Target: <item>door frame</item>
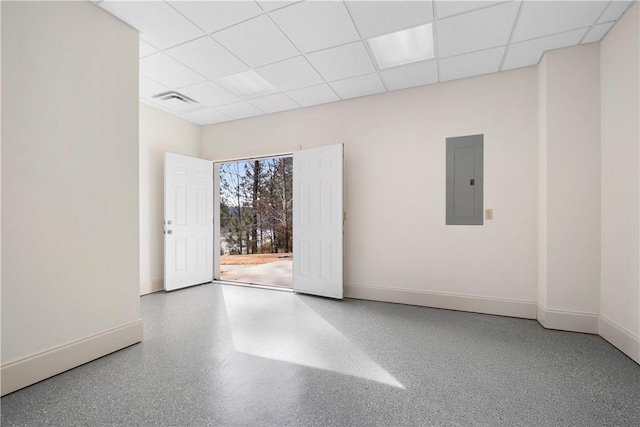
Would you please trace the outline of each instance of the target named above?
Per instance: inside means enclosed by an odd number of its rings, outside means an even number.
[[[213,241],[213,266],[212,277],[214,282],[246,286],[260,287],[279,290],[292,291],[292,289],[275,286],[271,287],[243,282],[225,281],[220,278],[220,194],[220,165],[224,163],[245,162],[249,162],[257,160],[265,160],[288,157],[293,157],[293,151],[269,155],[265,155],[237,158],[233,158],[222,160],[209,160],[213,162],[213,218],[214,222]]]

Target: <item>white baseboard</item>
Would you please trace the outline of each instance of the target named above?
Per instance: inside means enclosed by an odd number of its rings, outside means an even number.
[[[536,319],[536,310],[537,304],[532,302],[481,297],[468,295],[454,294],[408,289],[350,285],[344,285],[344,297],[350,298],[389,302],[455,310],[513,317],[532,319]]]
[[[140,287],[140,296],[145,295],[156,292],[162,291],[164,288],[164,278],[158,278],[149,281],[141,282]]]
[[[599,335],[616,347],[637,363],[640,364],[640,338],[635,336],[628,331],[607,318],[600,316],[599,321]]]
[[[552,329],[593,334],[598,334],[599,329],[598,325],[599,321],[599,315],[592,313],[583,313],[549,309],[539,304],[537,305],[537,319],[542,326],[548,329]]]
[[[0,374],[2,379],[1,392],[2,396],[101,357],[141,341],[143,336],[143,323],[140,319],[112,329],[57,347],[2,365]]]

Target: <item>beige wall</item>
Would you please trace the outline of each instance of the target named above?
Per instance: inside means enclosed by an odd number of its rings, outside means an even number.
[[[584,331],[597,333],[600,289],[600,106],[599,44],[587,45],[549,51],[539,66],[541,107],[539,111],[540,142],[539,153],[539,165],[541,220],[539,248],[540,255],[539,266],[540,293],[544,298],[539,303],[543,309],[572,313],[586,323]]]
[[[345,282],[347,295],[384,295],[391,300],[401,292],[408,298],[439,298],[452,294],[480,298],[484,301],[535,303],[537,296],[537,67],[524,69],[400,91],[250,119],[203,127],[201,156],[211,159],[226,159],[277,153],[340,142],[345,144],[345,206],[347,214],[345,229]],[[445,141],[446,137],[481,133],[485,135],[484,156],[485,168],[484,207],[494,209],[494,219],[483,226],[445,226]],[[529,317],[536,315],[528,309],[513,314]]]
[[[639,83],[640,77],[639,12],[640,6],[637,2],[626,13],[601,43],[601,87],[602,107],[601,111],[602,145],[601,165],[602,181],[602,241],[601,314],[605,320],[603,336],[619,346],[616,340],[628,341],[623,335],[635,340],[635,345],[631,345],[636,361],[640,362],[640,167],[640,113],[639,102],[640,94]],[[611,323],[625,332],[617,335],[612,331]]]
[[[198,157],[200,149],[200,126],[140,103],[140,248],[140,294],[143,295],[163,289],[164,261],[163,249],[164,245],[163,234],[164,190],[164,152],[170,152]]]
[[[2,390],[3,394],[141,340],[142,328],[139,309],[138,206],[138,32],[89,3],[79,2],[2,2],[2,150]]]

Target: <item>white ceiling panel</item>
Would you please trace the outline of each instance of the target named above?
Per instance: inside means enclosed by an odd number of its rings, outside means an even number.
[[[387,69],[381,72],[382,78],[388,90],[395,90],[434,83],[438,82],[437,64],[435,60],[429,61],[422,61],[398,67]]]
[[[515,20],[518,11],[519,3],[512,2],[468,13],[439,21],[437,26],[438,36],[439,57],[446,57],[504,45],[508,42]]]
[[[167,91],[169,88],[144,76],[139,76],[139,94],[140,98],[147,98],[160,93]]]
[[[288,91],[310,86],[317,85],[324,81],[303,56],[299,56],[294,58],[256,69],[259,74],[275,87],[282,91]]]
[[[252,67],[257,67],[282,60],[299,55],[298,51],[271,20],[268,16],[262,15],[257,17],[216,33],[213,35],[215,39],[237,56]]]
[[[592,27],[591,28],[585,37],[582,41],[583,44],[601,41],[600,40],[604,37],[614,24],[614,22],[606,22],[608,23],[599,24]]]
[[[436,1],[435,3],[436,11],[438,19],[460,14],[505,2],[497,1]]]
[[[545,51],[577,44],[586,33],[587,29],[579,29],[573,31],[513,44],[509,46],[509,49],[502,69],[507,70],[537,64]]]
[[[227,116],[231,117],[235,119],[239,119],[257,116],[265,114],[264,112],[252,105],[244,101],[215,108],[221,113]]]
[[[141,32],[141,38],[157,48],[165,49],[196,38],[202,36],[204,33],[166,3],[158,1],[104,1],[98,5],[115,16],[126,22]]]
[[[180,115],[185,119],[200,125],[206,125],[224,122],[232,120],[231,117],[226,116],[214,109],[204,109],[187,113]]]
[[[181,13],[205,31],[209,33],[225,28],[256,16],[264,12],[254,1],[171,1],[170,4]]]
[[[232,103],[240,101],[240,98],[215,84],[209,81],[205,82],[179,89],[179,92],[193,99],[204,106],[213,107]]]
[[[517,42],[554,34],[593,25],[606,6],[608,2],[597,1],[528,1],[523,3],[521,13],[516,30],[513,37],[513,42]]]
[[[342,80],[336,81],[330,84],[332,87],[342,99],[347,99],[369,95],[380,93],[386,91],[377,73],[373,73],[367,75],[354,77]]]
[[[198,83],[205,80],[205,78],[162,52],[140,59],[140,74],[148,77],[171,88],[177,88]]]
[[[621,1],[617,0],[611,2],[607,8],[598,21],[600,23],[614,21],[620,18],[621,16],[633,2],[631,1]]]
[[[250,68],[230,53],[218,43],[209,37],[206,36],[201,38],[167,50],[166,53],[196,71],[211,79],[215,79],[245,71]]]
[[[144,57],[152,54],[158,51],[157,50],[157,49],[152,46],[141,39],[139,42],[139,57]]]
[[[309,54],[306,56],[318,72],[328,81],[333,81],[373,72],[375,69],[371,60],[362,42],[357,42]]]
[[[306,53],[359,40],[356,30],[343,2],[332,1],[328,2],[314,1],[300,3],[272,12],[271,17],[290,39],[301,51]]]
[[[326,84],[322,84],[315,86],[306,88],[288,92],[287,95],[300,105],[305,107],[332,102],[339,101],[340,99],[330,87]]]
[[[250,102],[255,106],[262,110],[268,113],[273,113],[295,109],[299,108],[299,106],[287,96],[281,93],[270,95],[264,97],[252,99]]]
[[[439,60],[440,68],[440,81],[446,81],[490,73],[498,71],[504,53],[505,47],[500,47],[491,49]]]
[[[298,2],[301,0],[293,1],[270,1],[268,0],[264,1],[258,0],[257,2],[260,6],[260,7],[266,11],[272,11]]]
[[[141,99],[140,102],[147,105],[172,115],[176,115],[176,112],[156,103],[149,99]]]
[[[398,31],[430,22],[433,20],[433,10],[431,1],[351,1],[347,3],[353,18],[363,38],[369,38]]]

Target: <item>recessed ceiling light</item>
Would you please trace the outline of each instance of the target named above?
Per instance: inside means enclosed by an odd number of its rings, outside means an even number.
[[[380,69],[391,67],[433,58],[434,54],[432,24],[428,24],[419,26],[377,37],[368,40],[370,46],[373,52]]]
[[[221,79],[217,80],[218,83],[239,96],[245,98],[253,97],[278,91],[274,87],[253,70],[228,76]]]

